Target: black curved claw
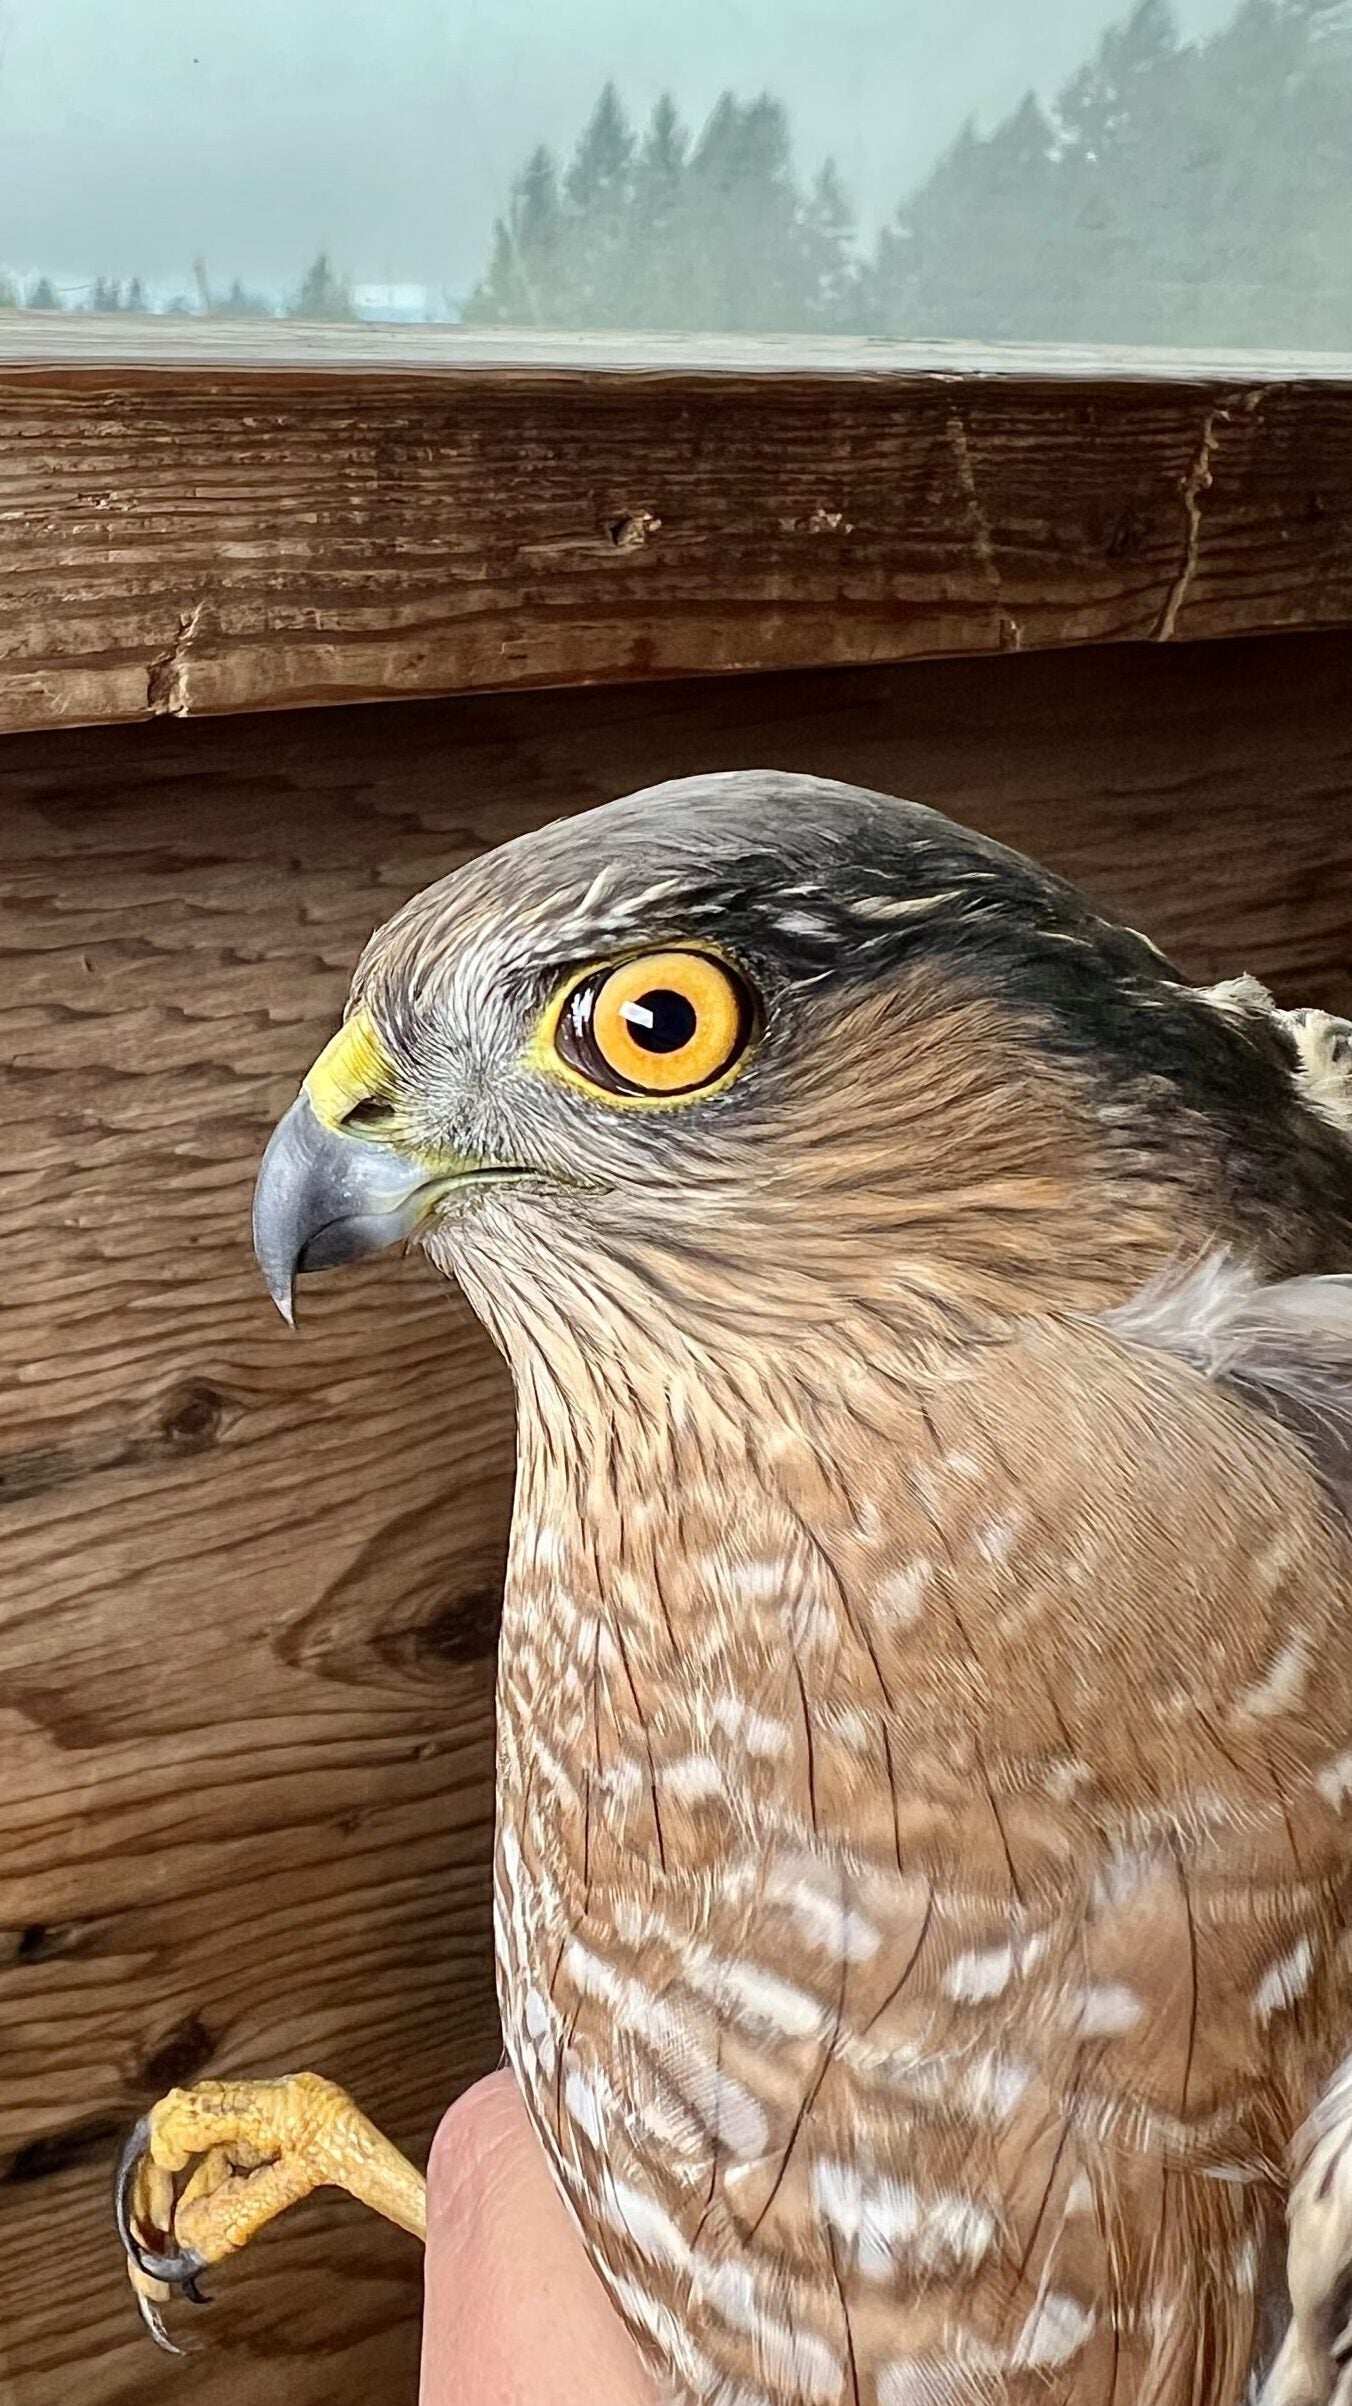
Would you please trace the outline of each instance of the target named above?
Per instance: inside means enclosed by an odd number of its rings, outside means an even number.
[[[177,2357],[182,2357],[185,2351],[170,2338],[157,2305],[139,2291],[133,2291],[138,2312],[149,2335],[158,2348]]]
[[[181,2294],[196,2306],[208,2306],[212,2301],[210,2295],[201,2290],[196,2275],[184,2282]]]
[[[137,2235],[132,2221],[130,2199],[136,2169],[148,2151],[151,2129],[149,2116],[142,2116],[135,2125],[122,2149],[114,2180],[114,2211],[118,2233],[128,2256],[144,2276],[180,2289],[184,2294],[193,2295],[196,2278],[205,2268],[207,2259],[194,2250],[185,2249],[173,2254],[160,2254],[146,2248]],[[198,2292],[193,2302],[207,2302]]]

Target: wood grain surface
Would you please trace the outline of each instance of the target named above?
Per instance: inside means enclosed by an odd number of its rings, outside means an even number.
[[[1347,361],[1245,363],[1137,355],[945,359],[941,346],[592,345],[565,337],[512,348],[465,336],[406,344],[362,328],[318,336],[196,331],[146,344],[144,333],[77,332],[49,362],[19,312],[0,363],[0,727],[14,729],[481,690],[819,666],[1352,623],[1352,388]]]
[[[387,1260],[305,1290],[301,1336],[289,1339],[265,1301],[248,1252],[249,1183],[269,1124],[334,1020],[358,945],[403,895],[481,845],[659,776],[707,766],[786,764],[880,784],[947,807],[1077,876],[1206,976],[1250,967],[1287,998],[1352,1008],[1352,638],[1318,637],[1170,651],[1138,648],[999,661],[17,738],[0,747],[3,1366],[0,1424],[0,2387],[6,2406],[350,2406],[414,2398],[418,2251],[341,2201],[304,2206],[216,2282],[182,2364],[154,2354],[134,2321],[107,2212],[111,2159],[130,2117],[175,2078],[315,2065],[350,2083],[395,2136],[420,2151],[454,2088],[497,2058],[488,1948],[491,1648],[511,1471],[509,1406],[496,1360],[460,1305],[418,1260]]]

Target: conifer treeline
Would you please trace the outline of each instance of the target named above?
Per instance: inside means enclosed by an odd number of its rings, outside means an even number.
[[[334,267],[327,253],[319,253],[288,298],[279,314],[301,318],[354,320],[357,316],[351,282]],[[225,289],[212,286],[202,260],[194,263],[194,295],[181,294],[170,302],[163,314],[231,318],[275,317],[279,312],[265,295],[249,289],[238,277]],[[87,298],[75,305],[77,312],[141,314],[149,308],[144,281],[138,276],[125,283],[100,275],[89,289]],[[48,276],[41,275],[24,291],[12,278],[0,276],[0,307],[49,311],[66,309],[67,303]]]
[[[807,193],[795,181],[786,110],[767,93],[746,103],[724,93],[697,141],[692,143],[669,96],[659,98],[643,137],[635,137],[612,84],[607,84],[563,174],[546,148],[536,148],[515,184],[508,218],[497,223],[490,268],[465,310],[466,322],[684,330],[839,330],[849,324],[855,308],[851,213],[833,164],[827,161]]]
[[[701,332],[859,333],[900,337],[1352,350],[1352,0],[1241,0],[1232,21],[1204,42],[1182,43],[1169,0],[1138,0],[1049,107],[1030,95],[987,135],[968,126],[873,241],[861,244],[849,197],[830,159],[805,183],[796,171],[785,107],[767,92],[746,101],[726,92],[693,136],[665,94],[637,131],[608,82],[566,165],[537,146],[517,176],[484,273],[462,312],[469,324]],[[284,314],[328,319],[357,316],[351,282],[321,253],[287,299]],[[212,316],[269,315],[275,304],[240,284],[216,290],[199,262],[194,291],[171,307]],[[99,310],[144,308],[144,288],[99,280],[87,305]],[[48,277],[22,293],[0,276],[0,305],[61,306]]]
[[[629,125],[613,85],[606,86],[566,168],[537,147],[517,179],[484,277],[464,310],[468,322],[550,327],[856,333],[917,337],[1352,349],[1352,0],[1245,0],[1227,27],[1203,43],[1182,43],[1168,0],[1141,0],[1047,109],[1031,95],[987,136],[967,127],[867,253],[832,161],[805,187],[795,174],[785,109],[768,94],[746,103],[726,94],[693,141],[664,96],[641,135]]]

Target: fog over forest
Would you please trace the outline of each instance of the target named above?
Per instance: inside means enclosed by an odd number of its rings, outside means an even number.
[[[947,56],[963,16],[992,17],[986,0],[908,10],[846,0],[828,28],[817,7],[747,0],[706,48],[711,68],[752,67],[746,78],[692,106],[689,68],[645,92],[633,69],[637,12],[611,22],[617,56],[561,128],[558,95],[474,90],[471,132],[496,164],[476,180],[474,209],[438,230],[420,207],[416,233],[378,243],[310,189],[296,214],[286,275],[277,273],[279,226],[261,250],[254,195],[208,252],[187,191],[177,222],[195,246],[174,274],[158,236],[143,255],[118,249],[119,194],[110,193],[85,282],[71,285],[70,230],[30,257],[0,183],[0,305],[298,315],[447,317],[489,326],[873,334],[904,337],[1352,350],[1352,0],[1196,0],[1181,18],[1169,0],[1144,0],[1114,21],[1101,5],[1004,0],[993,55]],[[942,146],[923,141],[898,91],[891,151],[880,135],[878,76],[869,72],[883,22],[908,25],[951,114]],[[237,92],[241,185],[269,181],[253,150],[279,104],[274,92],[251,108]],[[4,138],[6,85],[33,0],[0,0],[0,158],[15,159]],[[606,21],[600,0],[561,0],[559,23],[590,29],[589,58]],[[1008,39],[1020,20],[1030,63],[1059,80],[1021,84]],[[420,0],[405,0],[380,18],[388,44],[419,14]],[[309,70],[338,120],[336,64],[318,56]],[[44,0],[49,43],[86,0]],[[307,158],[315,141],[316,94],[307,88],[297,144]],[[807,33],[832,104],[804,78]],[[119,23],[157,14],[161,0],[130,0]],[[465,44],[479,19],[472,4],[455,17]],[[41,243],[42,206],[28,212],[26,239]],[[330,8],[336,41],[349,17],[345,0]],[[448,109],[443,138],[453,147],[464,126]],[[990,108],[994,66],[1005,105]],[[499,104],[486,150],[483,116]]]

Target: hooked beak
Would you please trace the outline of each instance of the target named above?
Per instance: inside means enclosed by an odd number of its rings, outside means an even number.
[[[467,1156],[420,1157],[397,1144],[366,1136],[351,1117],[358,1104],[386,1101],[393,1085],[393,1067],[364,1011],[348,1020],[312,1068],[299,1096],[274,1129],[261,1164],[253,1202],[253,1247],[270,1294],[289,1325],[294,1325],[293,1293],[296,1274],[334,1267],[383,1251],[411,1235],[446,1193],[488,1167]]]

